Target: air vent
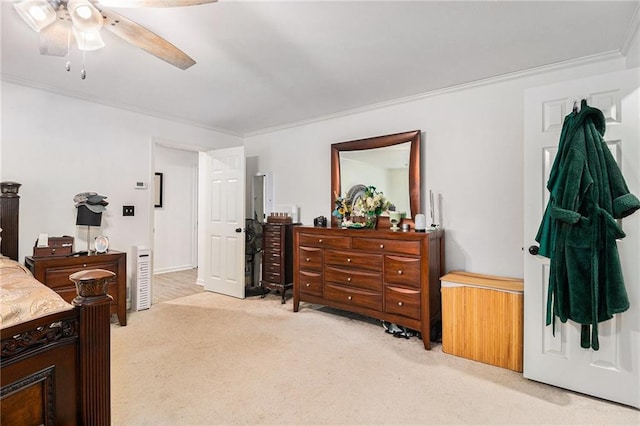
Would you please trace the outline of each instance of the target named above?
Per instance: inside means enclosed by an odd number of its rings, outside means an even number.
[[[143,246],[134,246],[132,252],[135,265],[135,273],[132,280],[132,309],[139,311],[151,308],[151,250]]]

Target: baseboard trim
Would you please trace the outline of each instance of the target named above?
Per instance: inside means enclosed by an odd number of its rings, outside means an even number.
[[[153,275],[167,273],[176,272],[193,269],[196,269],[196,267],[192,265],[183,265],[181,266],[177,266],[165,268],[155,269],[153,273],[155,274]]]

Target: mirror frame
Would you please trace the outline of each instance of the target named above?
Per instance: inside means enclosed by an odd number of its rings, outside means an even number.
[[[331,212],[333,212],[337,196],[340,194],[341,179],[340,162],[340,152],[345,151],[354,151],[371,149],[391,146],[408,142],[411,142],[410,149],[410,157],[408,171],[410,208],[412,217],[403,218],[403,223],[410,223],[413,227],[413,218],[416,214],[421,213],[421,179],[420,175],[421,163],[421,130],[415,130],[406,132],[331,144]],[[379,226],[387,227],[389,221],[388,217],[380,216],[378,222]],[[338,220],[335,216],[331,215],[331,227],[339,226]]]

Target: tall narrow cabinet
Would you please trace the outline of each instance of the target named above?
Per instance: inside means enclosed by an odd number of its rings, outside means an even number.
[[[282,296],[282,302],[284,305],[286,298],[285,299],[286,291],[293,287],[293,231],[295,224],[289,223],[265,223],[263,230],[262,280],[260,284],[263,291],[263,298],[265,289],[280,291]]]

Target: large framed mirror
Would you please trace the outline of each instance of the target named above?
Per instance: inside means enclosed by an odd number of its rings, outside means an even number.
[[[421,213],[421,189],[420,164],[421,130],[415,130],[406,132],[331,144],[331,212],[334,208],[336,197],[356,192],[358,187],[372,185],[384,193],[387,199],[396,206],[397,211],[406,212],[405,223],[413,223],[413,218],[417,213]],[[381,217],[378,224],[385,228],[388,224],[388,217]],[[338,220],[333,215],[331,219],[332,226],[338,226]]]

